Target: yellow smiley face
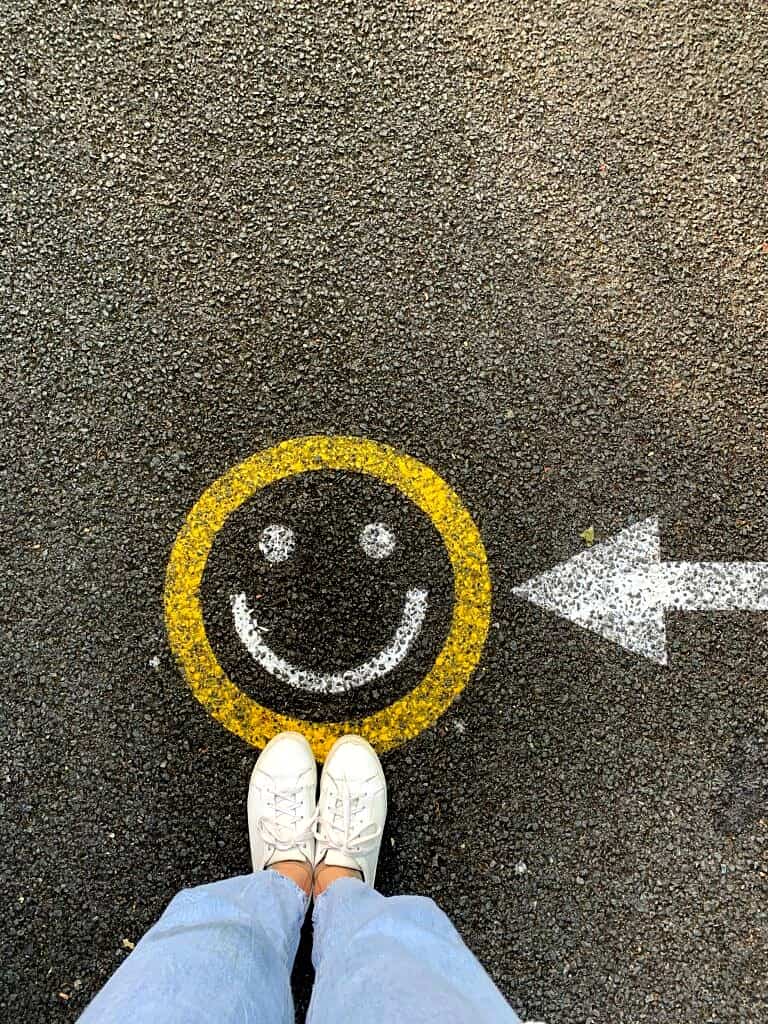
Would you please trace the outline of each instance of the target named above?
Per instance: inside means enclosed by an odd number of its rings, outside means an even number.
[[[339,436],[313,436],[289,440],[249,458],[226,472],[206,490],[191,510],[173,546],[167,569],[165,591],[165,618],[170,645],[196,698],[219,723],[258,749],[283,730],[300,731],[307,739],[321,762],[337,738],[349,732],[363,735],[380,753],[395,747],[431,726],[465,687],[480,657],[489,628],[491,601],[491,586],[484,546],[473,520],[453,489],[426,465],[383,444],[360,438]],[[407,694],[386,707],[357,720],[338,722],[315,721],[289,716],[263,706],[241,690],[223,670],[206,636],[200,590],[206,564],[216,537],[227,519],[260,489],[297,474],[329,470],[366,474],[397,489],[428,516],[444,543],[453,575],[453,607],[447,639],[427,675]]]

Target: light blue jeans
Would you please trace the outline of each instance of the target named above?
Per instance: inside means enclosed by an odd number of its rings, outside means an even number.
[[[79,1018],[81,1024],[291,1024],[295,1020],[289,978],[308,901],[296,884],[273,871],[264,871],[181,891]],[[449,921],[431,900],[410,895],[386,898],[358,880],[344,878],[332,884],[317,900],[313,916],[316,977],[307,1024],[393,1024],[429,1024],[519,1024],[519,1020]]]

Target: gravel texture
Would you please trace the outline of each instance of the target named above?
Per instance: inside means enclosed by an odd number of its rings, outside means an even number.
[[[664,558],[768,559],[765,428],[768,416],[768,55],[768,12],[762,0],[472,3],[146,2],[18,2],[0,13],[0,193],[2,321],[2,694],[0,698],[3,943],[0,1017],[30,1023],[73,1020],[179,887],[248,870],[244,793],[254,754],[197,705],[169,657],[161,615],[165,559],[186,511],[223,469],[277,440],[309,432],[352,432],[386,441],[428,463],[458,490],[484,534],[494,583],[494,622],[482,666],[458,703],[429,731],[386,757],[392,808],[380,879],[384,892],[426,892],[442,904],[520,1014],[556,1024],[758,1024],[768,1018],[768,733],[766,616],[670,614],[668,668],[633,655],[513,596],[513,587],[583,548],[580,532],[593,525],[598,541],[641,517],[659,515]],[[303,1006],[311,973],[303,946],[295,982]]]

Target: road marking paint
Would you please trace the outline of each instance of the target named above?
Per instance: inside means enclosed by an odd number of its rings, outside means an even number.
[[[280,524],[269,524],[261,533],[258,546],[265,560],[275,565],[286,560],[294,553],[296,543],[295,534],[293,530]]]
[[[390,673],[403,661],[421,630],[427,612],[428,594],[426,590],[412,589],[407,592],[405,605],[399,625],[392,639],[379,653],[355,668],[333,673],[324,673],[298,668],[278,656],[263,640],[264,629],[254,619],[244,592],[232,596],[232,604],[235,629],[239,638],[256,662],[271,675],[294,688],[317,693],[339,694],[364,685]]]
[[[358,540],[362,549],[367,556],[375,561],[379,561],[390,556],[396,547],[396,541],[395,536],[385,523],[369,523],[361,530]]]
[[[607,541],[577,555],[514,589],[514,593],[661,665],[668,664],[665,613],[666,609],[696,611],[768,611],[768,563],[698,563],[661,561],[658,518],[653,517],[634,524]]]
[[[490,622],[491,586],[486,555],[478,529],[455,491],[425,464],[384,444],[357,437],[312,436],[289,440],[249,458],[227,471],[204,492],[188,515],[173,545],[166,573],[165,616],[170,646],[196,698],[219,723],[255,747],[262,747],[281,730],[297,730],[307,737],[318,759],[322,761],[337,737],[354,731],[365,736],[380,753],[393,748],[431,726],[464,689],[482,653]],[[260,705],[229,679],[213,652],[205,632],[200,595],[203,572],[215,538],[229,516],[262,488],[296,474],[324,470],[349,471],[369,475],[397,488],[429,517],[443,538],[453,572],[454,598],[449,634],[430,671],[412,691],[381,710],[359,719],[330,723],[292,717]]]

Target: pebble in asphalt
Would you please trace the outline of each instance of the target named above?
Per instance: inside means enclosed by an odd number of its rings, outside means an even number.
[[[254,752],[215,723],[193,699],[168,653],[162,618],[163,573],[174,535],[199,493],[229,465],[288,436],[341,432],[378,438],[423,460],[455,487],[483,532],[494,584],[493,624],[482,663],[462,697],[432,729],[386,756],[392,807],[381,874],[384,892],[421,892],[437,898],[519,1012],[552,1022],[761,1022],[768,1012],[766,618],[758,615],[670,615],[668,669],[643,660],[516,599],[513,587],[578,550],[587,526],[605,538],[638,518],[659,515],[665,558],[766,559],[767,233],[766,7],[761,3],[431,3],[181,2],[71,5],[31,0],[3,13],[0,80],[3,366],[2,778],[3,1016],[28,1023],[73,1020],[178,888],[249,869],[243,799]],[[311,975],[304,947],[295,973],[298,1004],[304,1007]]]

